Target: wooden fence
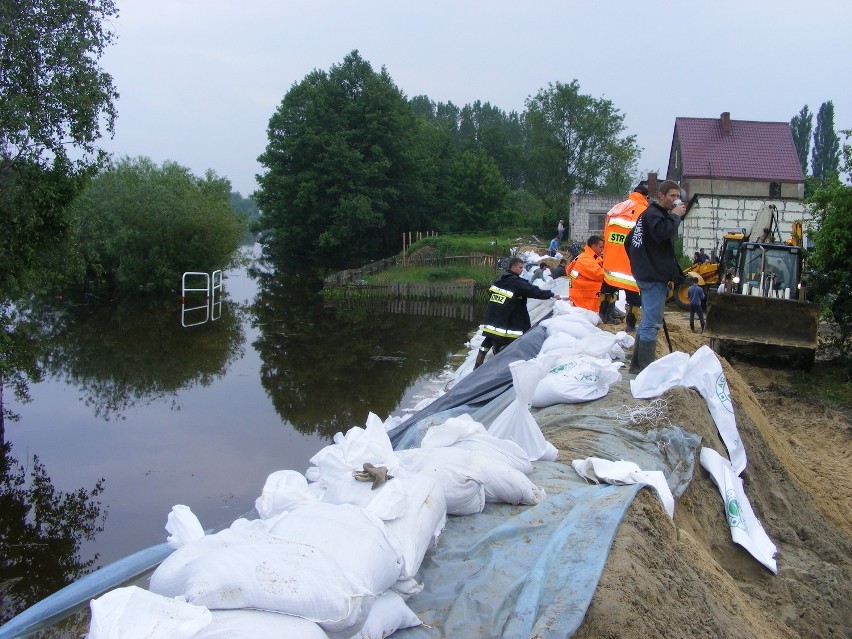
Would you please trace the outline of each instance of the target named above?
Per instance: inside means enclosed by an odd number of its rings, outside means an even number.
[[[357,283],[367,275],[371,275],[382,272],[393,266],[400,265],[419,267],[434,267],[460,264],[477,266],[484,265],[497,267],[497,257],[486,254],[470,254],[472,255],[410,259],[400,262],[394,257],[384,259],[357,269],[344,270],[324,278],[324,286],[330,288],[346,285],[350,283]]]
[[[383,312],[397,314],[461,319],[480,322],[485,308],[484,302],[467,300],[461,301],[456,300],[414,299],[398,298],[372,295],[360,297],[331,298],[326,301],[326,305],[338,309],[366,308],[371,311]]]
[[[446,301],[485,302],[487,294],[488,287],[473,282],[461,283],[406,283],[397,282],[386,284],[351,284],[341,287],[341,299],[368,299],[373,298],[403,300],[437,300]]]

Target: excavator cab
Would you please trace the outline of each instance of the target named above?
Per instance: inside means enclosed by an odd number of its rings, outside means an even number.
[[[739,258],[734,280],[737,292],[747,295],[788,299],[797,299],[799,294],[799,285],[802,273],[802,251],[799,247],[783,244],[771,244],[747,242],[741,245]]]

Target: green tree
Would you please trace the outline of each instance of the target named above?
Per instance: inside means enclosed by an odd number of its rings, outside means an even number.
[[[108,290],[123,294],[143,292],[163,292],[178,288],[182,273],[188,271],[207,271],[228,267],[243,237],[245,218],[234,213],[230,198],[230,183],[209,170],[204,178],[195,177],[188,169],[173,162],[166,162],[160,167],[147,158],[132,159],[123,158],[112,167],[95,177],[87,188],[71,205],[71,213],[75,220],[74,235],[75,244],[83,249],[78,269],[86,268],[87,285],[99,291]]]
[[[640,150],[633,135],[624,136],[624,115],[607,99],[598,99],[580,93],[579,83],[575,80],[568,84],[557,82],[538,92],[536,96],[527,100],[525,118],[527,130],[526,175],[528,188],[544,202],[553,215],[562,218],[568,209],[571,194],[579,192],[595,193],[625,181],[633,172]]]
[[[809,111],[809,107],[805,104],[798,115],[793,117],[790,122],[791,129],[796,150],[802,169],[803,175],[807,175],[807,162],[810,151],[811,136],[813,128],[813,113]]]
[[[315,70],[288,91],[269,123],[267,149],[258,159],[267,172],[257,177],[261,188],[254,195],[268,226],[274,231],[275,241],[284,244],[293,256],[322,258],[331,267],[351,266],[394,253],[399,249],[401,233],[417,227],[422,215],[416,199],[421,190],[416,162],[416,120],[413,110],[384,67],[378,74],[355,50],[327,72]]]
[[[827,342],[832,355],[838,355],[844,366],[848,378],[852,380],[852,230],[849,223],[852,218],[852,184],[841,182],[837,174],[827,176],[825,185],[817,189],[809,199],[815,220],[815,228],[810,230],[815,244],[809,255],[809,264],[814,269],[815,277],[811,287],[811,292],[828,301],[824,317],[831,322],[833,329]],[[843,131],[847,141],[842,148],[843,170],[848,180],[852,180],[852,147],[848,143],[852,131]]]
[[[489,155],[484,150],[466,150],[450,164],[447,193],[442,229],[451,232],[474,232],[495,228],[499,213],[505,204],[507,190],[503,179],[496,165]]]
[[[820,106],[816,119],[816,126],[814,132],[814,142],[811,161],[812,175],[822,185],[826,185],[831,175],[839,174],[840,152],[840,141],[834,127],[834,107],[832,101],[827,101]]]
[[[0,235],[0,297],[7,297],[21,290],[30,290],[38,281],[36,276],[55,273],[45,262],[66,236],[67,224],[63,209],[79,190],[89,172],[102,158],[95,145],[103,131],[112,133],[116,115],[114,103],[118,96],[110,76],[99,67],[99,59],[116,36],[110,27],[112,18],[118,14],[114,0],[68,0],[61,2],[42,0],[0,0],[0,209],[3,213],[3,231]]]

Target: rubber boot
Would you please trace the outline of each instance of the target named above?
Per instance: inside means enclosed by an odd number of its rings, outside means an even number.
[[[618,310],[615,303],[610,303],[606,319],[606,323],[611,324],[621,324],[623,315]]]
[[[603,296],[600,303],[599,312],[599,316],[602,323],[606,323],[609,309],[610,303],[607,296]]]
[[[635,345],[634,348],[637,353],[638,367],[638,372],[642,371],[656,359],[656,340],[650,341],[638,340]]]
[[[627,312],[625,321],[626,323],[626,332],[629,334],[635,333],[637,322],[636,314],[634,312],[634,307],[630,306],[627,306]]]
[[[480,348],[478,352],[474,367],[474,370],[483,364],[485,358],[487,354],[489,349],[484,350]]]
[[[638,352],[638,340],[634,344],[632,355],[628,371],[631,374],[636,374],[640,371],[639,367]]]

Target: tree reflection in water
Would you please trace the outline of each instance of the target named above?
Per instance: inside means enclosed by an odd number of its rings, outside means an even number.
[[[294,271],[289,267],[270,272],[254,272],[259,282],[259,290],[252,309],[259,335],[253,344],[262,358],[261,381],[279,415],[302,433],[315,432],[329,438],[336,432],[346,432],[352,425],[363,425],[370,410],[384,418],[397,407],[406,390],[421,376],[439,370],[462,344],[459,337],[475,329],[477,322],[470,319],[382,313],[368,307],[328,308],[319,294],[321,283],[315,275]]]
[[[97,556],[82,562],[78,554],[82,540],[90,541],[102,530],[106,514],[97,498],[102,493],[104,479],[100,479],[90,491],[82,488],[70,493],[59,491],[54,488],[45,468],[36,455],[26,462],[29,470],[12,455],[12,444],[4,442],[0,445],[0,623],[4,623],[23,610],[87,573],[97,560]]]
[[[44,370],[55,377],[66,377],[68,384],[80,388],[85,405],[92,407],[96,416],[104,420],[119,419],[131,408],[165,398],[171,398],[172,409],[180,410],[176,392],[198,386],[205,386],[226,374],[229,363],[243,354],[244,335],[242,326],[243,310],[237,304],[229,304],[219,320],[191,328],[182,328],[176,318],[177,308],[174,302],[152,306],[126,304],[107,306],[102,305],[66,306],[51,314],[34,313],[34,317],[41,317],[46,344]]]

